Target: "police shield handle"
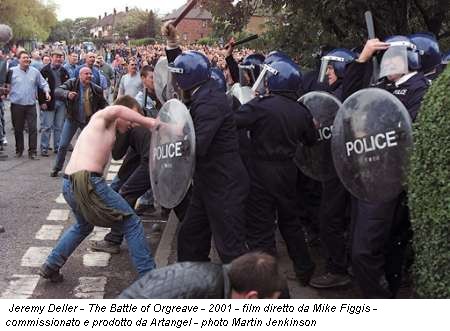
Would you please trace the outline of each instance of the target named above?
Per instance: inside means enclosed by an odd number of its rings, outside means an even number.
[[[375,39],[375,32],[373,18],[371,11],[366,11],[364,15],[365,15],[365,19],[368,32],[368,39]],[[373,70],[371,80],[371,84],[375,84],[377,82],[379,75],[380,70],[379,65],[377,60],[374,56],[372,59]]]
[[[177,18],[172,23],[173,26],[176,27],[190,11],[194,8],[197,3],[197,0],[191,0]]]

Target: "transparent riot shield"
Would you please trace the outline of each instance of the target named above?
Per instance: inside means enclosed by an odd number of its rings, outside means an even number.
[[[232,95],[237,99],[238,99],[241,104],[242,105],[247,103],[253,99],[254,98],[254,94],[252,90],[249,86],[242,86],[238,83],[235,83],[231,88],[229,92]]]
[[[376,88],[369,88],[358,91],[346,99],[336,116],[333,126],[332,147],[332,154],[337,174],[346,188],[357,198],[370,202],[379,202],[388,201],[394,198],[403,190],[403,186],[409,151],[412,145],[412,129],[410,116],[404,105],[394,96],[387,91]]]
[[[300,170],[306,175],[318,181],[325,181],[336,177],[334,166],[331,153],[331,143],[333,124],[336,115],[342,103],[335,97],[329,93],[316,91],[305,94],[298,100],[308,108],[319,127],[318,128],[319,138],[316,144],[311,146],[300,144],[297,149],[296,154],[295,161]]]
[[[191,182],[195,166],[195,134],[192,120],[189,111],[183,103],[175,99],[171,99],[165,103],[159,112],[158,117],[161,123],[158,129],[152,133],[150,148],[150,176],[153,193],[155,198],[163,207],[172,208],[178,205],[182,200],[187,192]]]
[[[155,92],[157,97],[159,101],[163,104],[168,100],[166,94],[167,96],[167,88],[169,72],[168,69],[168,61],[166,57],[160,57],[155,67],[154,72],[154,80]]]

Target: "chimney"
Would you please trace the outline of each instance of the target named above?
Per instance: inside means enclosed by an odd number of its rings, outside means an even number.
[[[104,12],[104,17],[108,16],[107,15],[107,12]]]
[[[101,19],[101,15],[98,16],[99,22]]]
[[[127,5],[125,8],[126,13],[128,13],[129,9]]]
[[[117,13],[115,7],[113,10],[114,17],[116,14]]]

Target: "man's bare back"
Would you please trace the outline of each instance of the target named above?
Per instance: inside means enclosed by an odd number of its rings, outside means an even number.
[[[116,138],[116,131],[126,132],[134,123],[151,129],[157,126],[157,120],[145,117],[141,115],[136,111],[123,106],[115,105],[106,108],[95,113],[91,118],[88,124],[82,131],[77,141],[70,159],[64,173],[69,175],[79,171],[86,170],[90,172],[103,173],[104,169],[110,158],[112,149]]]

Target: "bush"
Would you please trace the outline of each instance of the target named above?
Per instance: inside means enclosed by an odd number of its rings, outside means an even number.
[[[431,298],[450,298],[450,251],[449,247],[450,231],[449,227],[450,221],[450,66],[432,85],[426,95],[414,129],[414,139],[415,143],[411,158],[408,183],[409,187],[409,202],[414,233],[413,245],[416,254],[415,259],[414,274],[416,291],[420,297]]]

